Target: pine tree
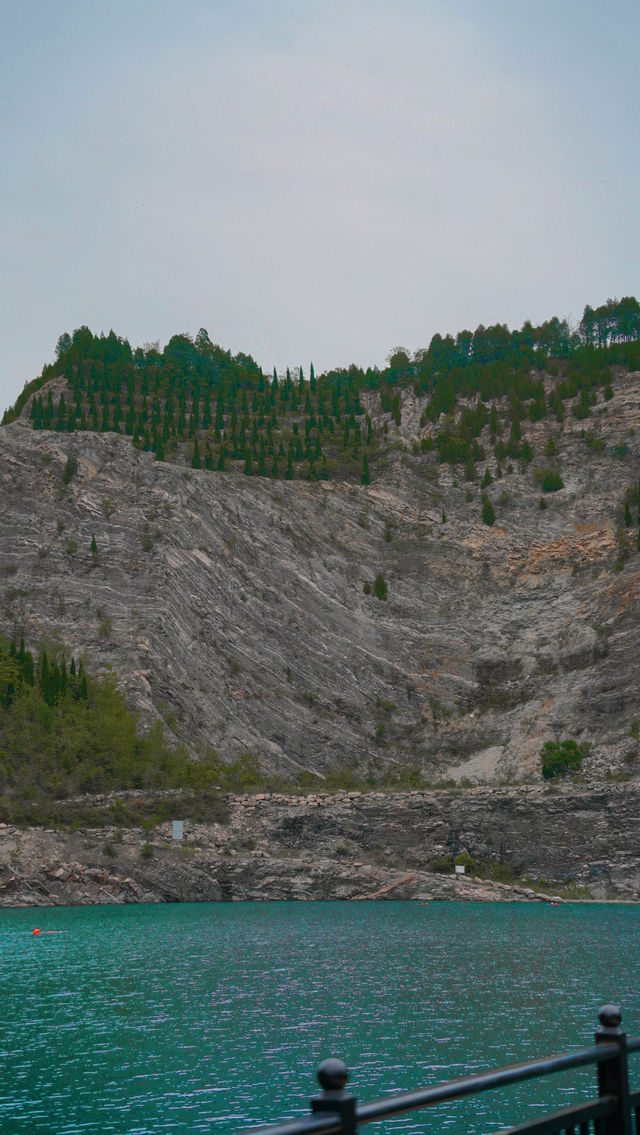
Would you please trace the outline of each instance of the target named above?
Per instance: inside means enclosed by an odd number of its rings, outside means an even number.
[[[491,526],[495,523],[496,518],[494,509],[490,501],[487,497],[484,496],[482,510],[482,520],[486,525]]]
[[[45,431],[51,429],[54,411],[53,404],[52,393],[49,389],[45,407],[43,412],[42,427]]]
[[[199,469],[201,468],[201,462],[198,441],[197,434],[194,438],[194,443],[192,460],[191,464],[192,468]]]
[[[92,534],[90,549],[91,553],[94,558],[97,558],[98,550],[95,535]]]
[[[366,452],[363,457],[361,483],[365,485],[370,484],[370,478],[368,458]]]
[[[266,460],[266,452],[263,438],[261,436],[259,446],[258,469],[258,476],[267,477]]]
[[[56,431],[62,431],[65,429],[66,419],[66,404],[63,392],[61,394],[58,406],[58,413],[56,425]]]

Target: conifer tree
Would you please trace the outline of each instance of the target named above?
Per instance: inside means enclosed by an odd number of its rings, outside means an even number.
[[[47,430],[51,429],[54,411],[53,404],[52,393],[49,389],[47,399],[43,413],[43,429]]]
[[[491,526],[495,523],[496,518],[494,509],[489,499],[485,496],[483,500],[482,513],[482,520],[486,525]]]
[[[194,439],[194,443],[192,460],[191,464],[192,468],[199,469],[201,468],[201,460],[200,455],[197,434]]]
[[[66,404],[63,391],[58,404],[58,410],[56,426],[56,431],[62,431],[65,429],[66,417]]]

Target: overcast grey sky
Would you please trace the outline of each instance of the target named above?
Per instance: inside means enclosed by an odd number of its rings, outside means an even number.
[[[640,99],[640,3],[631,0],[388,0],[0,0],[0,203],[2,287],[0,298],[0,408],[5,408],[53,356],[57,336],[80,325],[124,335],[135,345],[204,327],[220,345],[252,354],[262,366],[381,364],[394,346],[425,347],[433,334],[504,320],[511,326],[556,315],[579,318],[585,304],[640,292]]]

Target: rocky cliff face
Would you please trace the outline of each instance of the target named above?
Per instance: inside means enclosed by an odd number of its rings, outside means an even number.
[[[618,378],[614,397],[586,422],[591,436],[580,436],[583,423],[552,424],[564,489],[547,495],[543,511],[533,469],[544,464],[551,422],[528,423],[524,430],[534,450],[533,465],[508,471],[487,490],[498,516],[493,527],[482,523],[479,485],[462,482],[462,472],[411,449],[421,435],[421,404],[409,391],[404,397],[401,428],[393,434],[384,480],[372,485],[282,482],[168,466],[114,434],[32,432],[25,417],[0,431],[0,631],[35,646],[44,638],[64,644],[97,672],[111,665],[145,721],[161,717],[172,732],[195,748],[210,744],[228,759],[248,750],[267,771],[285,773],[345,766],[366,774],[394,763],[416,765],[434,782],[444,777],[481,783],[539,776],[539,750],[544,740],[572,737],[592,744],[584,775],[596,782],[609,770],[635,779],[639,762],[632,721],[639,713],[638,603],[640,568],[633,527],[627,556],[618,513],[626,487],[637,483],[640,469],[640,374]],[[386,602],[363,590],[382,572],[389,592]],[[70,454],[78,460],[77,472],[65,487],[62,474]],[[375,395],[367,407],[376,419]]]

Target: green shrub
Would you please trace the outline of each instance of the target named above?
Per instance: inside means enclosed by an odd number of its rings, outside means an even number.
[[[496,518],[493,506],[488,498],[483,499],[482,512],[482,519],[485,524],[491,527],[495,522]]]
[[[363,591],[365,595],[370,595],[372,591],[372,587],[370,583],[366,580],[363,586]]]
[[[430,860],[428,864],[429,871],[437,873],[449,874],[453,872],[454,866],[453,858],[450,854],[439,857],[435,857]]]
[[[147,842],[142,845],[140,853],[142,859],[148,860],[152,858],[154,853],[153,846]]]
[[[68,458],[63,472],[62,479],[64,484],[68,485],[73,476],[77,472],[78,464],[77,459],[73,456]]]
[[[378,573],[374,582],[374,593],[378,599],[386,601],[388,597],[387,586],[386,582],[382,573]]]
[[[578,769],[586,755],[585,747],[579,747],[575,741],[569,739],[557,742],[549,741],[544,744],[540,752],[542,763],[542,773],[544,778],[548,779],[565,774],[573,769]]]
[[[218,772],[218,784],[227,790],[236,793],[262,786],[263,779],[257,759],[248,753],[241,753],[232,764],[220,766]]]
[[[467,851],[463,851],[454,858],[454,866],[463,866],[473,874],[477,874],[477,864],[475,859]]]
[[[534,471],[535,480],[541,485],[543,492],[553,492],[561,489],[565,486],[562,478],[558,472],[549,468],[539,468]]]

